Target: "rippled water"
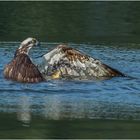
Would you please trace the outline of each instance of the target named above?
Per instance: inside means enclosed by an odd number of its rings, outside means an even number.
[[[134,78],[129,78],[119,77],[113,78],[109,80],[97,81],[67,81],[59,80],[49,81],[37,84],[25,84],[17,83],[12,81],[8,81],[3,78],[2,72],[4,65],[12,59],[14,52],[17,47],[18,43],[0,43],[1,52],[1,79],[0,90],[1,94],[0,103],[0,110],[5,112],[17,112],[19,107],[21,107],[24,102],[29,105],[30,112],[37,113],[46,117],[52,117],[53,119],[68,118],[111,118],[120,119],[132,117],[134,119],[140,119],[139,112],[140,102],[140,88],[139,84],[140,80],[140,75],[139,71],[140,67],[139,63],[140,61],[140,50],[136,48],[132,49],[128,49],[124,47],[119,48],[119,46],[90,45],[80,44],[69,44],[73,47],[79,49],[84,52],[94,57],[99,59],[113,67]],[[50,49],[56,46],[56,44],[43,44],[42,47],[32,50],[32,58],[40,54],[46,53]],[[37,62],[40,60],[36,60]]]
[[[33,2],[19,1],[14,2],[8,1],[1,1],[0,4],[0,138],[45,138],[107,138],[140,138],[140,73],[140,19],[140,2],[123,2],[81,1],[62,2],[44,1]],[[70,46],[78,49],[96,58],[130,76],[131,77],[117,77],[107,80],[85,81],[66,81],[58,80],[48,81],[36,84],[22,84],[4,79],[3,74],[3,68],[12,58],[16,48],[19,46],[19,42],[8,42],[11,41],[21,41],[27,37],[34,37],[41,41],[41,47],[32,49],[30,55],[37,64],[41,60],[35,57],[47,52],[61,42],[69,43]],[[45,43],[43,42],[54,42],[52,43]],[[75,44],[69,42],[71,42],[77,43]]]
[[[69,43],[70,46],[78,49],[92,56],[101,60],[105,63],[132,77],[116,77],[108,80],[82,81],[75,81],[55,80],[34,84],[26,84],[9,81],[4,78],[2,73],[4,65],[8,63],[12,58],[15,51],[19,44],[18,42],[0,42],[0,54],[1,58],[0,69],[0,111],[2,115],[2,113],[11,114],[16,113],[15,119],[18,120],[24,124],[25,123],[31,124],[33,116],[39,116],[45,118],[45,120],[65,120],[63,119],[72,120],[79,119],[94,120],[98,119],[103,120],[140,120],[140,72],[139,74],[140,66],[140,44],[121,44],[103,45],[81,44],[75,44]],[[30,55],[36,63],[41,60],[34,57],[47,52],[57,45],[59,43],[41,43],[41,47],[32,49]]]

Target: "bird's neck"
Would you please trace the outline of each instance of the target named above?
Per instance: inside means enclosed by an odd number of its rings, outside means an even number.
[[[28,55],[29,51],[21,48],[22,49],[17,49],[15,53],[14,57],[16,57],[21,54],[25,54]]]

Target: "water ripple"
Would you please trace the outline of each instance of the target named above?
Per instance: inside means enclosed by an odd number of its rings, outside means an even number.
[[[80,44],[75,44],[69,43],[69,45],[82,51],[96,58],[100,59],[104,62],[130,76],[135,78],[130,78],[128,77],[124,78],[118,77],[107,80],[93,81],[71,81],[57,80],[44,82],[36,84],[23,84],[11,81],[5,80],[2,73],[3,71],[4,65],[8,63],[12,59],[14,51],[18,46],[20,42],[12,42],[10,43],[4,42],[0,44],[0,54],[1,58],[0,69],[0,111],[7,112],[22,112],[27,108],[26,114],[30,120],[30,116],[27,113],[36,113],[42,115],[48,119],[75,118],[87,118],[91,119],[98,118],[108,119],[106,118],[115,119],[140,119],[140,85],[139,87],[140,79],[140,75],[139,71],[140,67],[140,50],[136,47],[132,48],[133,44],[129,44],[129,49],[121,45],[116,45],[108,46],[104,45]],[[32,50],[31,57],[39,56],[37,54],[43,54],[52,49],[55,46],[59,43],[41,43],[43,48],[37,48]],[[19,116],[23,119],[27,120],[21,116]],[[27,106],[24,105],[27,104]]]

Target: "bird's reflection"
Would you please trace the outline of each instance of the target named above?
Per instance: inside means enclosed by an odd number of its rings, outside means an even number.
[[[61,97],[60,99],[59,95],[56,95],[52,96],[46,96],[44,99],[44,109],[43,114],[45,117],[46,118],[55,120],[59,120],[61,118],[62,108]]]
[[[88,118],[93,119],[98,118],[114,118],[112,119],[124,118],[132,116],[132,111],[134,111],[134,107],[132,106],[123,106],[114,104],[110,104],[107,102],[100,102],[90,99],[82,97],[77,100],[76,98],[72,98],[66,99],[64,95],[57,94],[53,95],[48,95],[44,96],[39,99],[39,97],[37,98],[31,99],[31,97],[27,95],[28,96],[24,96],[20,97],[18,105],[17,115],[17,119],[22,122],[22,125],[29,127],[31,123],[32,117],[32,115],[37,115],[44,118],[48,120],[52,120],[71,119],[83,119]],[[38,100],[42,101],[40,102],[36,101]],[[124,115],[124,111],[125,109],[125,113]],[[32,99],[32,103],[31,101]],[[115,111],[114,109],[115,107]]]
[[[20,97],[18,105],[18,108],[17,117],[19,121],[23,122],[23,124],[28,126],[29,122],[30,124],[31,118],[31,110],[30,105],[31,107],[30,101],[28,96],[23,96],[21,97]]]
[[[43,113],[42,115],[47,119],[58,120],[66,118],[72,119],[77,118],[82,118],[86,117],[87,111],[88,113],[87,109],[88,103],[86,102],[81,101],[83,100],[77,101],[78,100],[70,101],[74,99],[64,100],[62,96],[56,95],[52,95],[54,96],[46,96],[44,99],[44,108]]]

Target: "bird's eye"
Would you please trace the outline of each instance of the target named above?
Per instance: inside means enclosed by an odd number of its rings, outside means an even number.
[[[34,43],[32,42],[34,41],[30,41],[30,42],[27,43],[29,44]]]
[[[25,45],[29,46],[28,45],[32,44],[32,41],[30,41]]]

